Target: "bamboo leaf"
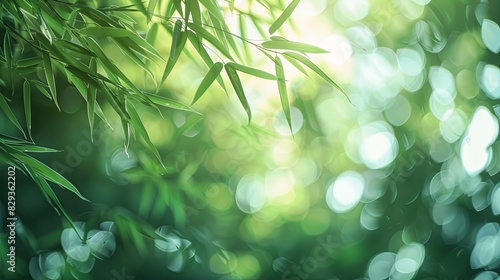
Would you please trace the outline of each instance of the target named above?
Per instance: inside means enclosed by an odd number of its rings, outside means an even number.
[[[201,16],[201,12],[199,4],[199,1],[195,0],[186,0],[186,6],[189,11],[190,11],[192,18],[193,23],[198,24],[202,24]]]
[[[277,84],[278,84],[279,93],[282,106],[285,116],[290,128],[291,132],[293,133],[291,121],[290,105],[289,102],[287,92],[286,82],[283,68],[282,63],[279,57],[277,55],[275,58],[275,67],[276,75],[278,78]]]
[[[32,134],[31,129],[32,125],[31,118],[31,94],[30,85],[28,81],[26,80],[23,84],[23,92],[24,108],[26,124],[29,137],[32,141]]]
[[[274,75],[264,71],[254,68],[232,62],[227,62],[226,65],[239,71],[259,78],[271,80],[278,80],[278,77]]]
[[[227,64],[224,66],[231,83],[243,107],[247,114],[249,124],[251,121],[251,110],[247,100],[242,86],[241,81],[235,68],[231,67],[232,66]]]
[[[325,73],[317,66],[314,63],[304,56],[296,53],[288,52],[284,52],[283,55],[285,58],[298,61],[303,64],[307,67],[312,70],[331,85],[347,96],[340,86],[339,86]]]
[[[224,22],[225,21],[223,17],[222,11],[216,5],[213,1],[209,0],[199,0],[199,1],[208,11],[211,14],[220,22]]]
[[[222,70],[223,66],[223,64],[219,62],[215,63],[214,63],[200,84],[196,92],[192,102],[191,104],[194,104],[205,92],[208,88],[219,75]]]
[[[290,16],[299,3],[301,1],[299,0],[293,0],[282,13],[271,26],[269,29],[269,33],[272,34],[276,32]]]
[[[26,154],[13,149],[14,148],[6,147],[4,145],[4,149],[10,153],[16,158],[20,161],[29,166],[35,171],[43,177],[48,180],[59,185],[59,186],[72,192],[84,201],[90,201],[84,197],[74,185],[65,178],[58,173],[41,162]]]
[[[21,152],[31,152],[38,153],[57,152],[62,152],[59,150],[57,150],[45,147],[31,145],[13,144],[11,147]]]
[[[23,134],[26,139],[26,136],[21,126],[10,107],[9,106],[5,97],[0,92],[0,109],[2,109],[2,110],[8,118]]]
[[[306,53],[328,53],[328,51],[318,47],[309,44],[284,40],[270,40],[272,41],[267,41],[262,43],[262,47],[270,49],[275,49],[288,50]]]
[[[200,39],[204,39],[206,40],[217,49],[225,56],[231,60],[234,61],[234,60],[226,47],[213,35],[203,28],[199,26],[192,23],[188,23],[188,27],[195,32]]]
[[[134,129],[145,142],[150,151],[154,154],[158,161],[163,165],[161,157],[158,151],[151,141],[142,121],[139,116],[134,106],[131,102],[127,101],[126,106],[127,106],[127,110],[130,116],[131,122],[132,126],[133,124]]]
[[[19,67],[30,67],[38,65],[41,61],[42,63],[42,57],[40,56],[36,56],[32,57],[18,60],[16,62],[16,66]]]
[[[214,63],[210,56],[201,43],[198,39],[195,33],[191,31],[188,31],[188,37],[191,42],[191,43],[205,63],[208,67],[212,67]],[[218,76],[216,79],[226,93],[227,95],[227,91],[224,83],[222,77]]]
[[[149,0],[149,3],[147,9],[147,18],[148,22],[150,22],[154,13],[157,4],[157,0]]]
[[[87,112],[90,130],[91,137],[91,141],[93,141],[93,135],[95,107],[96,102],[97,88],[95,87],[91,87],[89,86],[87,90],[88,91],[87,108]],[[91,70],[96,72],[97,74],[97,66],[96,61],[93,57],[90,62],[90,68]]]
[[[46,52],[42,54],[44,70],[48,86],[53,100],[59,111],[60,111],[60,109],[57,98],[57,93],[56,88],[55,79],[50,57]]]
[[[164,70],[161,80],[160,85],[164,82],[173,69],[184,47],[187,40],[187,35],[183,27],[183,23],[181,20],[177,20],[174,26],[173,35],[171,46],[170,55]]]
[[[148,93],[144,93],[147,98],[152,102],[157,105],[170,108],[175,109],[193,112],[198,113],[188,106],[177,101],[155,94]]]

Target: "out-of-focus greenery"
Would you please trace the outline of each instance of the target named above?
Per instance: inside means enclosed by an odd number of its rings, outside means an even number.
[[[14,0],[0,3],[2,49],[0,80],[0,166],[16,166],[16,273],[7,272],[7,233],[3,231],[0,245],[3,279],[286,279],[497,279],[500,265],[500,203],[498,122],[500,90],[500,4],[495,1],[410,0],[398,1],[368,0],[309,1],[247,0],[68,1]],[[6,221],[6,200],[2,194],[1,225]]]

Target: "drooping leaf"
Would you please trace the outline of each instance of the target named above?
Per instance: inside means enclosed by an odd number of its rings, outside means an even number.
[[[188,37],[191,42],[191,43],[205,63],[208,67],[213,67],[211,66],[215,63],[213,61],[204,47],[194,32],[190,31],[188,31]],[[217,82],[219,83],[226,93],[227,95],[227,89],[226,91],[225,85],[222,78],[220,76],[216,77]]]
[[[63,188],[68,190],[74,193],[80,198],[85,201],[90,201],[86,199],[72,183],[55,171],[36,159],[24,153],[7,146],[0,143],[0,147],[1,146],[14,157],[25,165],[30,166],[36,173],[40,175],[44,178],[52,182],[57,184]]]
[[[254,68],[239,64],[233,62],[229,62],[225,64],[239,71],[259,78],[271,80],[278,80],[278,77],[274,75],[264,71]]]
[[[59,111],[60,111],[60,109],[57,98],[57,94],[55,80],[54,74],[51,61],[49,54],[45,53],[42,54],[43,60],[44,71],[45,73],[46,79],[52,98]]]
[[[219,22],[223,22],[226,20],[224,20],[222,12],[216,4],[215,5],[216,2],[209,0],[199,0],[199,1],[208,11],[211,15],[215,16],[215,17]]]
[[[151,141],[149,136],[144,125],[137,112],[134,106],[131,102],[127,101],[126,106],[127,106],[127,110],[130,116],[131,123],[133,126],[135,131],[145,142],[150,151],[154,154],[158,161],[163,165],[161,157],[158,151],[154,145]]]
[[[94,118],[97,91],[97,87],[91,87],[89,86],[87,90],[88,94],[87,103],[87,112],[90,130],[91,137],[91,141],[93,141]],[[90,62],[90,68],[91,70],[96,72],[97,74],[97,65],[96,61],[93,57]]]
[[[296,53],[288,52],[284,52],[283,55],[285,58],[289,58],[298,61],[303,64],[307,67],[312,70],[331,85],[333,86],[345,95],[347,96],[345,92],[325,73],[317,66],[314,63],[304,56]]]
[[[173,69],[183,49],[187,40],[187,35],[184,29],[184,24],[181,20],[177,20],[174,26],[173,35],[170,52],[169,58],[165,67],[161,80],[160,85],[164,82],[170,73]]]
[[[235,68],[231,67],[231,65],[225,64],[225,68],[228,76],[233,87],[248,117],[248,121],[250,124],[251,120],[251,110],[249,104],[247,100],[242,86],[241,81]]]
[[[23,94],[24,108],[26,124],[29,138],[32,139],[32,135],[31,128],[32,124],[31,119],[31,94],[30,85],[28,81],[26,80],[23,84]]]
[[[234,61],[228,49],[213,35],[203,28],[199,26],[192,23],[188,23],[188,27],[196,33],[197,37],[198,37],[207,41],[223,54],[225,56],[231,60]]]
[[[277,55],[275,58],[275,66],[276,76],[278,77],[278,81],[277,81],[282,108],[289,126],[291,131],[293,133],[291,121],[290,106],[288,98],[287,91],[285,76],[281,60]]]
[[[19,122],[15,116],[13,112],[7,102],[5,97],[0,92],[0,109],[2,109],[2,110],[8,118],[23,134],[26,139],[26,136]]]
[[[267,41],[262,43],[263,48],[274,49],[288,50],[306,53],[328,53],[328,51],[313,45],[308,44],[304,43],[285,40],[270,40],[272,41]]]
[[[154,104],[161,106],[170,108],[175,109],[188,111],[198,113],[188,106],[177,101],[155,94],[148,93],[144,93],[147,98],[151,100]]]
[[[205,92],[217,77],[219,77],[221,71],[223,67],[223,64],[219,62],[215,63],[214,63],[200,84],[196,92],[192,102],[191,104],[194,104]]]
[[[202,24],[201,17],[201,12],[199,4],[199,1],[195,0],[187,0],[185,1],[186,5],[186,9],[187,9],[190,11],[193,23],[200,25]]]
[[[282,13],[271,26],[269,29],[269,33],[272,34],[276,32],[290,16],[299,3],[301,1],[299,0],[293,0]]]

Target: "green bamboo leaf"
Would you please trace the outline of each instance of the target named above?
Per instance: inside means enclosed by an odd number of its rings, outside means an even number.
[[[50,94],[45,87],[46,86],[38,83],[41,83],[37,80],[33,81],[32,81],[34,86],[45,96],[50,100],[52,100],[52,98]]]
[[[0,92],[0,108],[12,123],[22,132],[24,137],[26,138],[26,136],[21,126],[10,107],[9,106],[5,97]]]
[[[299,3],[301,1],[299,0],[293,0],[282,13],[271,26],[269,29],[269,33],[272,34],[276,32],[290,16]]]
[[[29,137],[32,141],[32,134],[31,129],[32,125],[31,118],[31,94],[30,85],[28,81],[26,80],[23,84],[23,92],[24,108],[26,124]]]
[[[212,67],[214,63],[210,56],[204,47],[198,39],[195,33],[190,30],[188,32],[188,37],[191,42],[191,43],[200,56],[208,67]],[[227,95],[227,91],[225,85],[221,76],[218,76],[216,79],[226,93]]]
[[[230,59],[230,60],[235,61],[232,57],[227,48],[213,35],[203,28],[199,26],[192,23],[188,23],[188,27],[195,32],[200,39],[203,39],[207,41],[217,49],[225,56]]]
[[[61,152],[61,150],[57,150],[45,147],[30,145],[13,144],[11,147],[21,152],[29,152],[38,153],[57,152]]]
[[[209,0],[199,0],[199,1],[208,11],[211,14],[220,22],[224,22],[225,21],[221,10],[219,8],[213,1]]]
[[[84,197],[74,185],[65,178],[58,173],[47,166],[41,162],[21,152],[15,151],[10,153],[20,161],[29,166],[35,171],[43,177],[48,180],[72,192],[83,200],[90,201]]]
[[[134,36],[134,33],[124,28],[120,28],[103,26],[90,26],[92,27],[88,27],[80,29],[78,33],[81,35],[87,36],[102,37],[125,37]]]
[[[157,4],[157,0],[150,0],[147,9],[147,18],[148,22],[150,22],[154,13]]]
[[[174,26],[173,35],[171,46],[170,55],[164,70],[161,80],[160,85],[164,82],[173,69],[184,47],[187,40],[187,35],[183,27],[183,23],[181,20],[177,20]]]
[[[276,76],[279,78],[277,82],[279,91],[280,98],[283,110],[291,132],[293,133],[291,121],[290,105],[289,102],[287,92],[286,82],[283,68],[282,63],[279,57],[277,55],[275,58],[275,66]]]
[[[318,47],[309,44],[284,40],[270,40],[272,41],[267,41],[262,43],[262,47],[270,49],[274,49],[289,50],[306,53],[328,53],[328,51]]]
[[[87,112],[89,124],[91,135],[91,141],[93,141],[94,119],[97,90],[97,89],[98,88],[89,86],[87,90],[88,90],[87,107]],[[90,61],[90,68],[91,70],[96,72],[97,74],[97,65],[96,61],[93,57]]]
[[[271,80],[278,80],[278,77],[274,75],[264,71],[239,64],[232,62],[227,62],[226,65],[239,71],[259,78]]]
[[[249,124],[251,121],[251,110],[247,100],[242,86],[241,81],[235,68],[231,67],[232,66],[227,64],[223,67],[225,67],[227,74],[234,89],[243,107],[247,114]]]
[[[144,141],[149,149],[155,156],[159,162],[163,165],[161,157],[158,151],[154,145],[151,141],[146,129],[145,129],[144,125],[137,112],[134,106],[131,102],[127,101],[126,103],[126,107],[129,114],[130,115],[131,123],[134,129]]]
[[[69,41],[65,40],[58,40],[53,43],[57,46],[56,47],[64,48],[68,50],[72,51],[78,54],[83,55],[90,57],[94,56],[93,55],[89,50],[81,46]]]
[[[199,25],[202,24],[201,16],[201,12],[199,4],[199,1],[195,0],[186,0],[186,6],[189,11],[190,11],[192,18],[192,20],[194,23]]]
[[[3,50],[5,58],[6,64],[8,70],[12,69],[12,60],[13,56],[12,56],[10,40],[10,36],[9,32],[6,32],[4,38],[4,46]],[[12,82],[12,72],[10,71],[8,71],[10,78],[11,84]],[[12,86],[12,94],[14,94],[14,89]]]
[[[142,0],[131,0],[131,1],[139,10],[140,11],[144,14],[147,14],[147,11],[144,5]]]
[[[16,66],[19,67],[32,67],[37,65],[41,63],[39,62],[42,62],[42,57],[40,56],[36,56],[34,57],[33,57],[22,59],[16,61]]]
[[[296,60],[295,60],[292,58],[284,55],[283,57],[298,70],[308,77],[310,77],[309,74],[303,66]]]
[[[60,111],[60,109],[57,98],[57,93],[56,88],[55,79],[50,57],[48,53],[44,53],[42,54],[44,70],[48,86],[49,86],[50,92],[53,100],[59,111]]]
[[[157,105],[169,108],[193,112],[198,113],[188,106],[177,101],[155,94],[148,93],[144,92],[145,96],[153,103]]]
[[[156,40],[158,29],[159,24],[155,22],[151,22],[150,25],[146,34],[146,42],[147,42],[151,45],[153,45]]]
[[[222,70],[223,66],[223,64],[219,62],[215,63],[214,63],[200,84],[196,92],[192,102],[191,104],[194,104],[205,92],[208,88],[219,75]]]
[[[283,55],[286,58],[290,58],[290,59],[298,61],[306,66],[312,70],[326,81],[331,85],[347,96],[347,94],[343,91],[341,87],[336,84],[332,79],[317,66],[314,63],[304,56],[296,53],[288,52],[284,52]]]

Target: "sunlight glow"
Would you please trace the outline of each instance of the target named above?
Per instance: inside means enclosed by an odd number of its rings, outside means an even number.
[[[365,187],[365,181],[363,177],[358,173],[351,171],[346,171],[338,176],[336,180],[330,185],[327,191],[326,199],[329,207],[334,211],[338,213],[342,213],[347,212],[352,209],[357,205],[361,198]]]

